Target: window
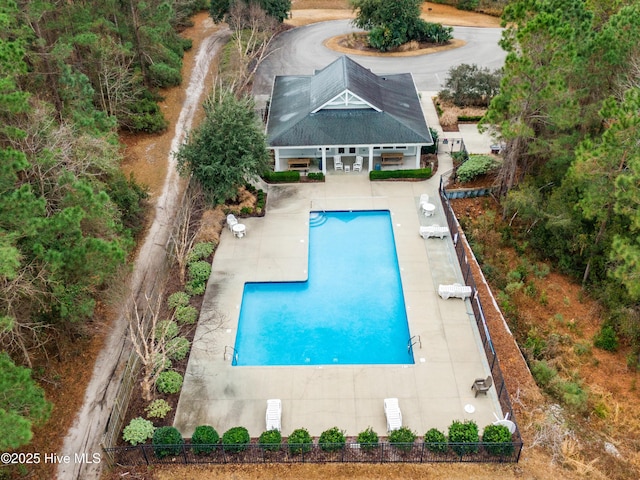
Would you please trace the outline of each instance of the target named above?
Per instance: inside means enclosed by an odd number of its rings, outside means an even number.
[[[338,150],[338,154],[343,154],[345,153],[345,149],[343,147],[339,147]]]
[[[356,152],[356,148],[354,147],[350,147],[349,149],[349,153],[351,154],[355,154]]]

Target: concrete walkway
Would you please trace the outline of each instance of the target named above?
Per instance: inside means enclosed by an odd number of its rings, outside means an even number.
[[[220,434],[233,426],[245,426],[255,438],[264,431],[266,399],[282,399],[282,432],[285,437],[296,428],[305,427],[314,436],[335,425],[354,436],[370,426],[381,435],[386,434],[383,398],[398,397],[405,425],[421,435],[433,427],[446,431],[453,420],[474,419],[481,429],[495,420],[494,413],[501,414],[494,388],[475,399],[470,387],[475,377],[487,377],[489,370],[468,301],[456,299],[442,300],[437,294],[437,284],[463,282],[450,238],[422,240],[418,233],[419,226],[446,222],[438,197],[439,175],[424,182],[370,182],[366,173],[327,175],[325,183],[269,186],[266,217],[246,219],[247,236],[239,240],[225,229],[216,253],[174,423],[184,436],[189,437],[197,425],[212,424]],[[352,365],[253,367],[235,367],[231,365],[244,283],[248,281],[307,280],[309,212],[315,209],[340,210],[387,209],[391,212],[410,333],[421,338],[421,346],[415,345],[413,365]],[[437,206],[435,216],[427,218],[419,213],[418,198],[426,192]],[[430,126],[438,128],[437,116],[428,92],[423,92],[423,109]],[[451,155],[439,154],[439,174],[451,169]],[[473,406],[473,414],[464,410],[467,405]]]

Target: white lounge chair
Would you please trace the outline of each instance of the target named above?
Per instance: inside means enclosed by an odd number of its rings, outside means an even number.
[[[281,399],[267,399],[267,405],[265,418],[267,431],[272,430],[276,430],[281,431],[281,414],[282,410],[281,405]]]
[[[444,226],[440,226],[435,224],[428,226],[423,226],[419,227],[419,233],[421,237],[425,239],[433,237],[438,237],[442,240],[449,232],[448,228]]]
[[[445,285],[440,284],[438,288],[438,294],[445,300],[452,297],[463,299],[471,297],[472,293],[472,290],[470,286],[463,285],[455,283],[457,284]]]
[[[343,166],[344,167],[343,163],[341,159],[341,155],[336,155],[332,158],[334,158],[334,170],[344,170]]]
[[[233,226],[239,223],[236,217],[232,214],[228,214],[226,219],[227,225],[230,231],[232,231]]]
[[[356,171],[360,171],[362,170],[363,158],[362,156],[356,156],[356,160],[354,163],[352,168],[354,172]]]
[[[384,409],[387,422],[387,430],[388,432],[402,428],[402,415],[399,406],[397,398],[388,398],[384,400]]]

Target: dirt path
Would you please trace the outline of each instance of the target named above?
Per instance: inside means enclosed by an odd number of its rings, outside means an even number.
[[[229,33],[227,29],[217,29],[210,20],[198,18],[195,32],[193,61],[185,62],[184,77],[187,89],[173,92],[180,107],[171,111],[179,113],[173,132],[170,128],[164,135],[152,138],[152,142],[144,147],[145,153],[170,139],[169,148],[161,148],[162,154],[157,158],[142,155],[136,162],[148,164],[148,168],[135,168],[136,158],[133,159],[133,169],[144,177],[144,172],[161,170],[165,173],[161,192],[151,192],[157,194],[154,218],[136,260],[130,283],[130,292],[136,298],[154,284],[154,274],[162,265],[167,243],[181,188],[172,152],[178,148],[193,123],[201,103],[211,62]],[[65,439],[61,454],[70,456],[72,462],[60,464],[57,473],[58,480],[75,479],[96,479],[100,477],[102,464],[75,461],[76,455],[86,453],[90,459],[92,454],[101,452],[100,442],[113,406],[114,398],[121,380],[123,366],[130,353],[125,342],[127,326],[125,312],[129,305],[125,305],[118,317],[113,323],[103,349],[96,361],[91,379],[86,391],[83,405]]]

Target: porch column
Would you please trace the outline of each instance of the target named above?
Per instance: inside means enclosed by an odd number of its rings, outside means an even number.
[[[415,169],[419,169],[420,168],[421,152],[421,146],[423,145],[417,145],[416,147],[417,151],[416,154]]]
[[[326,154],[327,148],[323,146],[322,149],[322,173],[326,176],[327,169]]]
[[[280,159],[279,150],[280,149],[276,148],[274,150],[274,171],[278,172],[279,170],[280,172]]]
[[[369,158],[368,167],[368,172],[372,171],[374,169],[373,162],[373,146],[371,145],[369,145],[369,151],[368,160]]]

